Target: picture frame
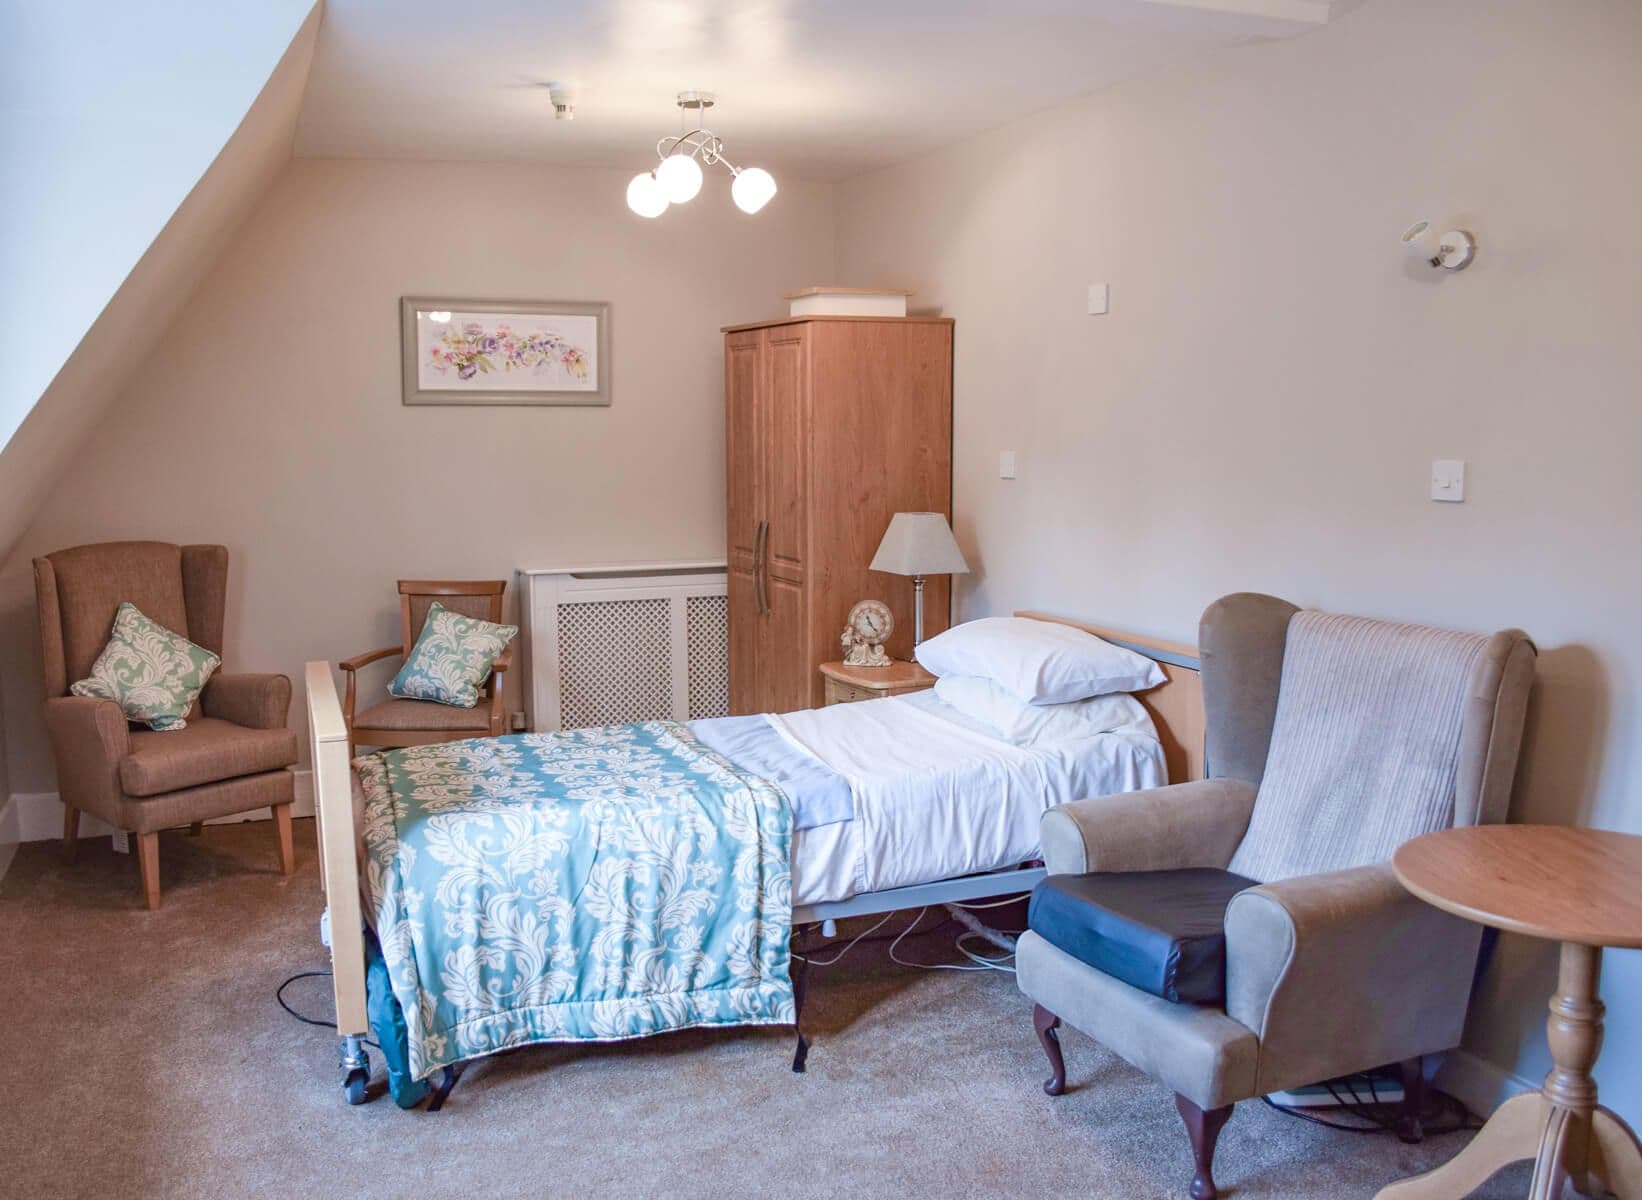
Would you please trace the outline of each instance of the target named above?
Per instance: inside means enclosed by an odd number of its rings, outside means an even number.
[[[403,405],[610,406],[610,306],[609,302],[472,300],[436,297],[402,297],[400,302]]]

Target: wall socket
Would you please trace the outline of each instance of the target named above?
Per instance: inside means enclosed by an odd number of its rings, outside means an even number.
[[[509,714],[509,727],[512,732],[522,732],[526,730],[526,713],[520,709]]]

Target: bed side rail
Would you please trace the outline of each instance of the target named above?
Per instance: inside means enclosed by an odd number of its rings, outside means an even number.
[[[364,942],[361,915],[355,819],[350,776],[348,735],[329,662],[312,660],[306,664],[305,676],[315,801],[315,819],[322,884],[325,894],[332,965],[337,1034],[347,1040],[367,1034]]]

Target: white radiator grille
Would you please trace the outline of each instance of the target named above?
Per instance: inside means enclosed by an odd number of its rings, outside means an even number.
[[[559,638],[561,727],[566,729],[669,718],[672,712],[671,656],[667,599],[567,603],[559,606]]]
[[[691,719],[727,716],[729,709],[728,626],[727,596],[692,596],[687,601],[688,714]]]
[[[523,621],[531,729],[548,730],[661,719],[683,720],[725,715],[728,711],[728,615],[724,569],[716,563],[556,572],[521,572],[524,584]]]

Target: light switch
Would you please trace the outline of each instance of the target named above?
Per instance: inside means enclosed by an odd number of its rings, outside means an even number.
[[[1435,501],[1452,502],[1460,502],[1464,501],[1466,463],[1460,460],[1435,460],[1432,465],[1430,498]]]
[[[1003,479],[1016,479],[1016,452],[1012,450],[1000,451],[999,468],[999,477]]]
[[[1095,283],[1088,286],[1088,305],[1087,310],[1090,315],[1101,315],[1109,313],[1109,284],[1103,283]]]

